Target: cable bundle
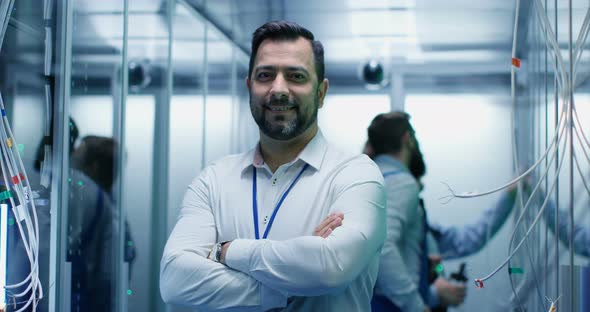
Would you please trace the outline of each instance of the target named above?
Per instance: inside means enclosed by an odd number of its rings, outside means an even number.
[[[1,194],[9,203],[15,218],[15,222],[21,237],[30,266],[30,272],[25,279],[18,283],[5,286],[7,297],[7,304],[24,303],[22,307],[14,312],[22,312],[31,305],[34,312],[39,301],[43,296],[43,292],[39,277],[39,228],[35,205],[33,200],[29,181],[7,118],[3,100],[0,93],[0,111],[2,115],[0,119],[0,167],[6,191]],[[11,255],[7,255],[9,260]]]
[[[516,0],[516,9],[512,50],[511,87],[511,94],[513,106],[512,129],[514,134],[513,141],[513,155],[517,177],[505,184],[490,190],[482,192],[468,192],[456,193],[451,187],[447,185],[450,195],[440,198],[446,203],[455,198],[470,198],[482,196],[494,193],[518,184],[519,192],[518,200],[522,208],[515,225],[510,240],[508,256],[498,267],[485,277],[476,279],[475,283],[478,288],[484,288],[484,282],[496,274],[505,266],[510,264],[510,260],[523,245],[543,215],[551,195],[555,189],[562,166],[566,157],[561,157],[558,162],[555,177],[550,181],[541,205],[536,213],[533,221],[526,229],[525,236],[514,246],[516,233],[533,201],[535,194],[541,193],[539,188],[549,172],[550,166],[540,170],[540,166],[544,159],[548,163],[552,163],[558,156],[559,151],[567,151],[576,138],[585,159],[590,165],[590,143],[583,130],[573,99],[573,92],[588,76],[578,79],[578,67],[590,30],[590,9],[587,11],[577,39],[571,50],[570,70],[568,74],[557,40],[544,7],[540,0],[534,0],[531,7],[538,18],[548,52],[554,57],[549,57],[556,79],[557,86],[560,91],[559,95],[562,105],[554,135],[543,154],[527,169],[522,174],[518,164],[518,158],[516,144],[516,131],[514,114],[516,113],[516,94],[515,73],[521,66],[520,59],[516,58],[517,32],[520,4],[520,0]],[[528,198],[524,201],[521,182],[537,168],[542,172],[537,181],[529,186]],[[586,192],[590,195],[590,188],[579,162],[579,156],[571,148],[571,158],[576,168]],[[533,273],[535,286],[540,296],[540,288],[536,278],[537,274]],[[514,294],[513,298],[518,301],[518,293],[510,279]],[[550,301],[551,307],[558,300]],[[530,255],[527,247],[527,253],[531,262]],[[534,264],[530,267],[534,270]]]

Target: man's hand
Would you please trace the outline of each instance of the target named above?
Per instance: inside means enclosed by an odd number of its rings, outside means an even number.
[[[228,249],[231,243],[231,241],[229,241],[227,242],[222,244],[220,259],[220,263],[225,264],[225,257]]]
[[[335,212],[337,213],[332,213],[327,216],[314,231],[313,234],[314,236],[318,236],[326,238],[331,234],[334,229],[342,225],[342,222],[344,218],[344,214],[339,212]]]
[[[428,255],[429,261],[429,283],[430,283],[434,282],[439,275],[443,275],[437,270],[437,266],[442,263],[442,258],[440,255],[436,254],[430,254],[432,255]],[[441,269],[442,269],[442,265],[441,265]]]
[[[436,279],[434,284],[437,290],[440,301],[443,306],[455,306],[459,305],[463,303],[466,295],[466,286],[463,284],[459,284],[451,283],[445,279],[441,277]]]

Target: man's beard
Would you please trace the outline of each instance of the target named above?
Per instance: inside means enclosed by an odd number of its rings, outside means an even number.
[[[289,140],[298,136],[307,130],[317,119],[319,105],[319,101],[317,97],[314,98],[314,112],[310,115],[306,115],[300,111],[301,106],[295,101],[288,101],[274,100],[266,103],[265,106],[278,105],[284,105],[290,107],[295,111],[296,117],[284,125],[279,125],[273,124],[272,120],[267,120],[264,107],[259,106],[251,110],[253,117],[259,128],[265,135],[276,140]],[[275,116],[275,121],[282,121],[283,116]],[[252,105],[252,97],[250,97],[250,107],[256,107]]]
[[[422,154],[419,147],[417,146],[416,146],[411,155],[409,167],[409,169],[414,178],[418,180],[422,178],[425,174],[426,172],[426,168]]]

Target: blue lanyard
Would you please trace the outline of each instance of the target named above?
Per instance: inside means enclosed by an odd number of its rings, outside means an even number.
[[[280,207],[290,191],[303,173],[307,168],[310,164],[305,164],[302,169],[296,177],[289,187],[282,196],[276,207],[275,207],[264,233],[262,238],[266,239],[274,221],[276,215]],[[255,234],[255,239],[260,239],[259,234],[258,220],[257,201],[257,178],[256,169],[257,168],[253,167],[253,214]]]

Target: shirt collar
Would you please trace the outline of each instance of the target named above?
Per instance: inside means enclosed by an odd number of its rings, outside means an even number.
[[[381,155],[377,155],[374,159],[374,162],[379,164],[379,163],[388,165],[400,170],[407,172],[409,172],[408,168],[398,159],[390,155],[384,154],[379,154]]]
[[[296,158],[292,161],[293,163],[300,159],[318,171],[321,167],[328,148],[328,144],[320,130],[318,128],[318,131],[312,139],[304,148]],[[248,152],[241,167],[243,172],[251,166],[260,167],[265,166],[265,164],[260,151],[260,142],[255,147]]]
[[[310,141],[299,155],[298,158],[302,160],[308,164],[315,169],[318,170],[320,169],[324,158],[328,148],[328,144],[319,128],[318,131],[312,140]]]

